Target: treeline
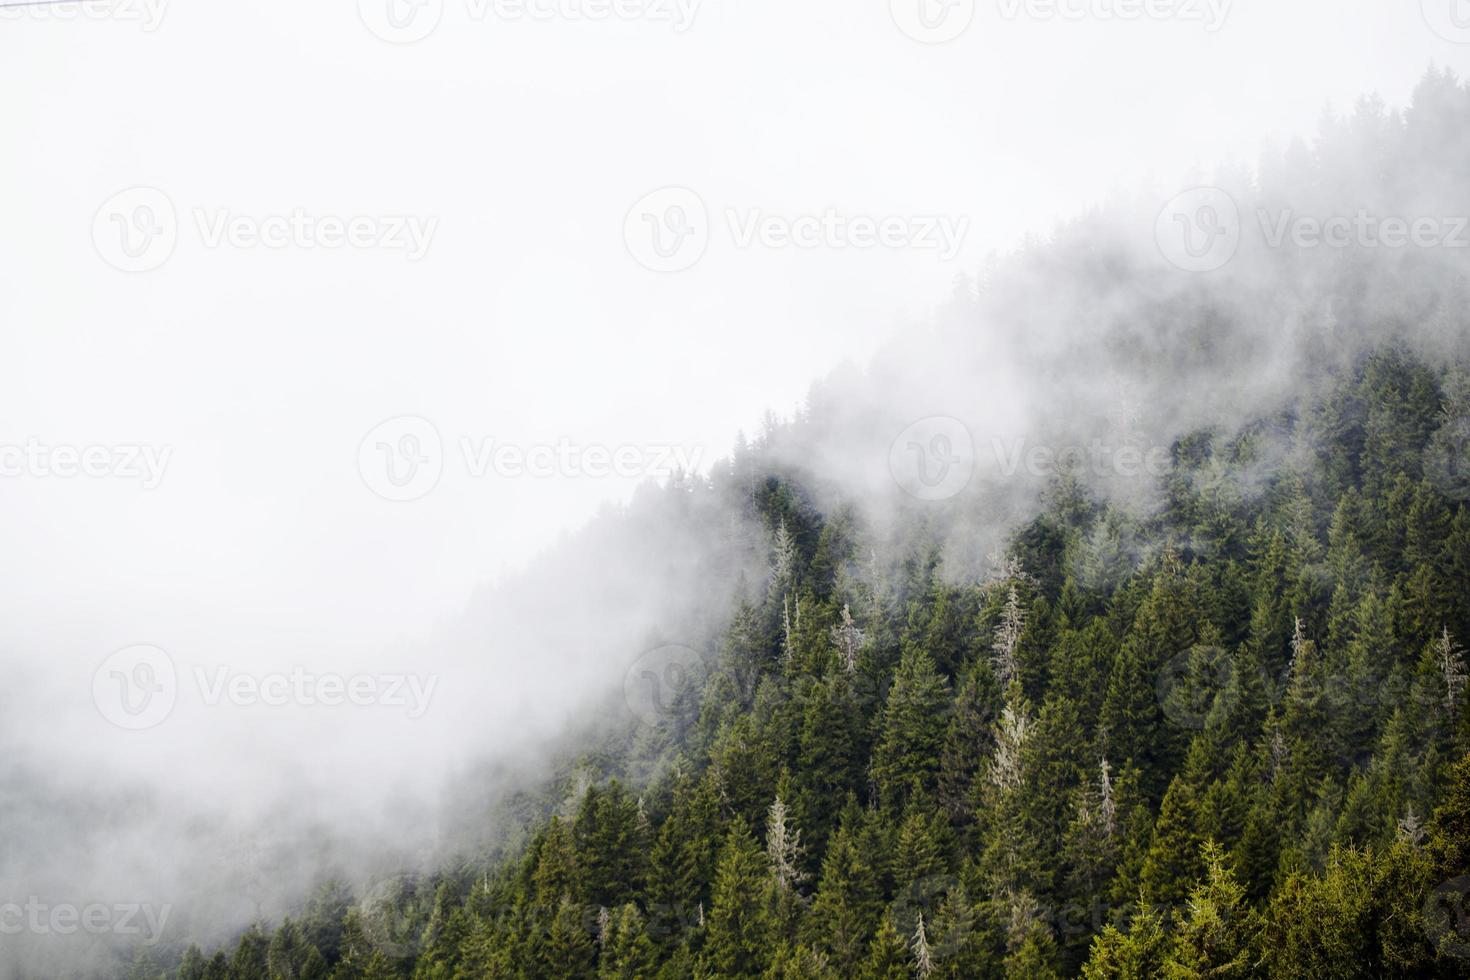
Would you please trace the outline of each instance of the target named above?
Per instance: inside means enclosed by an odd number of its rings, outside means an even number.
[[[1294,392],[1253,422],[1168,438],[1168,472],[1144,485],[1061,471],[993,559],[972,544],[1015,513],[993,482],[879,519],[827,463],[866,452],[871,433],[902,429],[883,410],[908,367],[895,363],[818,390],[806,416],[769,429],[710,476],[663,487],[671,514],[697,510],[716,554],[743,568],[753,525],[767,575],[737,584],[738,609],[717,637],[687,636],[688,656],[656,650],[631,670],[636,711],[506,812],[527,815],[528,843],[510,856],[392,880],[355,894],[333,884],[287,922],[256,925],[224,949],[143,950],[133,980],[588,978],[1384,977],[1470,977],[1470,670],[1470,379],[1463,370],[1466,279],[1447,254],[1270,254],[1268,275],[1176,290],[1084,222],[997,275],[935,350],[911,343],[920,389],[937,367],[963,376],[990,348],[963,348],[973,310],[1023,311],[1014,327],[1108,315],[1080,368],[1044,345],[1029,362],[1048,432],[1103,409],[1076,392],[1098,371],[1140,383],[1166,418],[1197,388],[1199,406],[1239,408],[1235,387],[1278,367]],[[1463,214],[1470,91],[1449,73],[1430,72],[1403,114],[1368,99],[1326,126],[1315,155],[1296,145],[1261,166],[1259,197],[1308,213]],[[1286,368],[1253,345],[1309,318]]]
[[[752,476],[746,501],[769,529],[771,575],[760,594],[747,596],[704,671],[653,673],[661,714],[580,760],[584,787],[571,807],[543,824],[518,860],[396,883],[355,904],[339,889],[271,931],[259,926],[208,958],[192,947],[167,975],[187,980],[414,978],[937,977],[1470,976],[1470,935],[1462,905],[1470,884],[1470,736],[1463,637],[1470,633],[1470,508],[1454,460],[1470,417],[1468,380],[1387,347],[1288,411],[1235,433],[1198,432],[1174,444],[1160,509],[1141,517],[1095,498],[1064,474],[986,582],[952,583],[921,521],[879,540],[849,509],[818,515],[794,480]],[[651,770],[659,774],[637,790],[618,777]],[[1292,463],[1260,472],[1288,446]],[[136,975],[159,975],[143,958]]]

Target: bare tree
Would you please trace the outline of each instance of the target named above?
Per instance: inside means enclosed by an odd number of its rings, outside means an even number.
[[[1013,578],[1008,588],[1007,600],[994,636],[992,662],[997,677],[1002,688],[1006,687],[1018,676],[1019,670],[1016,658],[1016,651],[1025,623],[1024,612],[1021,607],[1018,589]]]
[[[1442,636],[1436,645],[1437,662],[1446,684],[1445,706],[1452,711],[1457,705],[1465,690],[1467,679],[1466,668],[1462,652],[1445,627]]]
[[[1411,803],[1407,809],[1406,815],[1397,822],[1397,836],[1399,840],[1407,842],[1416,847],[1420,844],[1426,834],[1419,819]]]
[[[923,913],[918,915],[917,929],[911,941],[911,946],[915,961],[915,970],[916,976],[923,980],[933,974],[935,968],[929,943],[926,934]]]
[[[848,604],[844,604],[842,612],[842,623],[831,631],[832,638],[843,658],[844,669],[849,675],[856,671],[857,655],[865,640],[865,631],[855,626]]]
[[[1030,734],[1031,722],[1023,707],[1018,711],[1009,703],[1003,710],[996,734],[996,749],[991,772],[992,782],[1003,790],[1010,790],[1020,785],[1022,773],[1022,750]]]
[[[791,892],[805,880],[806,876],[799,866],[804,852],[800,843],[801,831],[789,824],[788,807],[778,796],[768,809],[766,842],[767,852],[775,879],[782,891]]]

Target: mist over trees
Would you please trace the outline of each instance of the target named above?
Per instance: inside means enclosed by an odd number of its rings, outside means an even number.
[[[1402,112],[1366,98],[1315,138],[1268,153],[1255,170],[1210,177],[1238,203],[1246,228],[1238,255],[1215,274],[1189,274],[1162,263],[1151,235],[1159,201],[1109,203],[957,285],[950,304],[863,369],[844,368],[817,386],[798,417],[772,421],[707,475],[681,475],[562,546],[565,560],[647,538],[686,547],[664,569],[700,593],[631,650],[609,625],[604,710],[487,800],[468,775],[452,796],[437,863],[360,888],[325,882],[287,917],[243,923],[226,944],[171,940],[139,951],[115,974],[139,980],[566,978],[1470,976],[1463,903],[1470,879],[1470,469],[1469,249],[1271,246],[1264,231],[1281,215],[1470,216],[1470,89],[1446,72],[1430,71]],[[907,424],[940,415],[971,437],[974,476],[944,500],[913,499],[895,484],[890,446]],[[592,578],[643,611],[662,584],[627,580],[614,561]],[[1162,460],[1158,473],[1054,452],[1091,445]],[[589,597],[537,586],[543,622]],[[1053,467],[1008,466],[1027,447],[1053,450]]]

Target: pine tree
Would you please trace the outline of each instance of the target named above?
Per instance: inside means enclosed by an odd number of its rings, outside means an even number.
[[[582,895],[582,876],[571,827],[559,818],[553,817],[543,835],[535,854],[535,864],[532,878],[536,903],[543,907],[555,908],[564,900]]]
[[[1186,909],[1180,911],[1178,928],[1170,944],[1164,971],[1168,977],[1251,977],[1256,958],[1254,913],[1245,900],[1244,892],[1226,863],[1224,852],[1211,841],[1203,847],[1202,859],[1206,869],[1205,878],[1191,893]]]
[[[873,753],[872,777],[885,807],[901,810],[915,781],[926,791],[931,792],[937,787],[937,775],[945,728],[945,711],[949,703],[948,682],[938,675],[929,656],[921,651],[911,649],[904,654],[894,678],[883,716],[882,735]]]
[[[878,872],[872,861],[877,855],[868,853],[857,840],[856,817],[848,817],[832,837],[822,864],[818,887],[809,921],[809,940],[830,954],[834,968],[848,975],[855,971],[865,952],[869,937],[877,924],[882,906],[882,890]]]
[[[707,921],[707,937],[702,956],[705,970],[721,977],[740,978],[757,978],[764,972],[770,957],[768,923],[761,898],[769,873],[765,859],[755,839],[741,819],[737,817],[732,823],[723,845],[714,883],[712,904]]]
[[[531,938],[529,953],[530,964],[540,977],[557,977],[569,980],[593,980],[596,976],[595,962],[597,953],[589,919],[589,907],[576,904],[564,898],[561,903],[553,910],[543,932]]]
[[[306,980],[309,970],[313,968],[320,955],[308,942],[304,930],[288,916],[270,939],[267,951],[267,966],[269,980]]]
[[[253,926],[238,940],[230,962],[230,973],[233,980],[255,980],[269,975],[268,956],[269,941],[258,924]]]
[[[1168,942],[1162,917],[1152,909],[1142,905],[1125,931],[1114,925],[1107,925],[1093,942],[1090,956],[1081,973],[1085,980],[1152,980],[1162,976]]]
[[[647,933],[644,919],[634,904],[628,903],[610,914],[598,972],[598,980],[641,980],[654,974],[657,962],[656,948]]]
[[[1002,705],[1002,697],[988,664],[973,663],[964,673],[959,683],[944,737],[938,784],[938,796],[952,823],[958,826],[972,823],[977,778],[994,751],[994,730]]]
[[[885,918],[872,942],[868,957],[856,975],[862,980],[911,980],[913,974],[909,958],[909,951],[902,938]]]
[[[1202,858],[1204,840],[1198,829],[1199,790],[1187,774],[1182,773],[1174,779],[1165,795],[1154,829],[1153,838],[1141,872],[1143,896],[1148,902],[1172,906],[1180,904],[1187,898],[1195,882],[1207,871]]]
[[[652,843],[646,823],[640,816],[638,804],[618,781],[614,780],[605,788],[592,787],[587,791],[572,828],[579,876],[588,901],[595,905],[613,906],[638,897],[645,886],[648,872],[647,857]]]
[[[176,975],[176,980],[202,980],[206,967],[206,961],[200,948],[195,944],[190,944],[183,953]]]

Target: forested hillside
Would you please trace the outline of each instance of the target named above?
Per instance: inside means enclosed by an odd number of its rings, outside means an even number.
[[[819,396],[807,416],[773,426],[711,474],[663,487],[664,507],[707,509],[710,534],[747,526],[766,578],[729,577],[736,612],[714,637],[676,637],[691,656],[655,651],[630,668],[629,690],[651,683],[651,699],[590,734],[543,787],[484,818],[525,822],[525,845],[358,894],[331,885],[289,921],[258,924],[224,950],[143,950],[133,975],[198,980],[413,978],[821,978],[1470,976],[1470,463],[1470,342],[1462,272],[1445,267],[1364,268],[1358,256],[1315,256],[1258,280],[1250,309],[1311,299],[1325,315],[1293,343],[1311,371],[1284,378],[1276,395],[1202,425],[1179,380],[1213,364],[1219,391],[1252,385],[1232,350],[1259,329],[1211,293],[1153,293],[1158,321],[1114,325],[1100,347],[1174,383],[1147,388],[1145,415],[1190,420],[1161,443],[1163,470],[1128,490],[1059,465],[1025,501],[915,501],[881,512],[814,462],[843,452]],[[1356,143],[1324,139],[1288,182],[1330,195],[1340,170],[1387,187],[1421,187],[1424,172],[1464,183],[1470,96],[1454,79],[1434,74],[1404,116],[1369,105],[1340,131],[1384,149],[1371,169],[1327,151]],[[1142,273],[1109,257],[1084,225],[1021,261],[1015,279],[1040,282],[1081,252],[1098,283],[1123,289]],[[980,550],[973,524],[999,512],[1022,516],[995,530],[1000,549]],[[976,301],[1011,290],[1001,267]],[[1059,375],[1056,402],[1077,409]]]

